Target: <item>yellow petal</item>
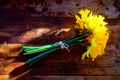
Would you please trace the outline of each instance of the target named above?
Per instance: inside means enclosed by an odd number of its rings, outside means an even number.
[[[93,15],[92,11],[86,9],[84,10],[80,10],[79,13],[81,15],[81,19],[78,15],[75,15],[76,20],[77,20],[76,22],[80,27],[84,31],[85,28],[89,33],[89,30],[91,34],[92,33],[89,37],[88,35],[88,39],[87,39],[90,44],[91,44],[89,48],[87,48],[87,51],[82,55],[82,59],[86,58],[84,57],[89,57],[90,54],[91,57],[93,61],[98,55],[102,55],[104,52],[105,47],[106,49],[106,44],[109,37],[109,33],[107,31],[108,29],[105,25],[108,23],[104,21],[105,18],[101,15]]]

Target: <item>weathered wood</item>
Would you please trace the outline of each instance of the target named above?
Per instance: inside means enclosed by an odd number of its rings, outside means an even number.
[[[33,65],[33,67],[28,67],[24,62],[24,57],[21,55],[19,55],[20,49],[18,49],[15,53],[13,49],[11,53],[8,49],[8,52],[1,54],[1,59],[0,57],[1,63],[1,74],[10,74],[15,75],[20,74],[26,71],[26,70],[33,69],[30,71],[31,72],[26,74],[34,74],[39,75],[37,74],[45,75],[50,74],[48,75],[56,74],[60,74],[60,75],[64,74],[71,75],[71,74],[76,75],[120,75],[119,67],[120,65],[120,59],[119,57],[120,55],[118,51],[120,50],[117,48],[116,49],[116,45],[108,45],[106,51],[106,53],[102,56],[98,57],[94,62],[89,59],[81,60],[81,54],[84,52],[81,52],[83,49],[80,50],[81,47],[78,46],[70,48],[71,52],[69,54],[68,52],[64,50],[60,50],[54,53],[53,54],[46,57],[38,62],[37,64]],[[9,45],[8,47],[15,49],[15,44],[11,44],[11,47],[9,43]],[[16,45],[16,47],[21,46],[20,44]],[[9,54],[7,53],[10,52]]]
[[[14,77],[10,79],[8,79],[9,75],[0,75],[1,80],[15,80],[19,77],[21,78],[18,79],[21,80],[33,80],[31,79],[38,80],[119,80],[120,78],[120,76],[95,76],[97,75],[93,76],[61,76],[57,75],[51,76],[47,76],[43,75],[45,76],[33,75],[26,75],[21,77],[20,76],[15,77]]]
[[[0,3],[0,58],[0,80],[30,80],[34,79],[39,80],[120,80],[120,46],[120,36],[119,31],[120,33],[120,22],[119,13],[118,9],[120,8],[119,5],[119,0],[100,0],[96,1],[96,0],[91,1],[87,0],[74,0],[76,1],[71,0],[25,0],[19,0],[21,1],[13,0],[1,0]],[[43,45],[60,41],[69,37],[73,36],[75,33],[73,28],[76,24],[75,22],[75,18],[72,16],[79,10],[77,9],[88,8],[96,12],[96,13],[100,13],[107,17],[106,22],[107,20],[108,24],[107,26],[110,30],[109,29],[110,36],[105,53],[104,55],[98,57],[95,61],[91,61],[90,57],[85,59],[86,60],[81,60],[81,55],[87,50],[81,46],[75,46],[68,48],[70,49],[70,53],[63,49],[63,50],[56,51],[56,52],[44,58],[31,67],[25,64],[25,59],[27,58],[23,56],[21,50],[22,52],[22,46],[25,45],[32,45],[34,46]],[[7,2],[9,3],[5,4],[4,5],[4,1]],[[37,1],[41,1],[40,2],[39,5]],[[31,1],[33,2],[28,2]]]
[[[49,42],[46,40],[50,40],[51,38],[51,43],[57,41],[62,40],[66,38],[70,37],[74,35],[74,32],[72,28],[75,26],[75,20],[74,18],[70,18],[64,17],[66,18],[53,17],[55,18],[51,17],[41,17],[37,18],[27,18],[24,20],[15,19],[11,20],[9,18],[4,20],[0,20],[0,38],[1,36],[0,41],[2,44],[5,40],[6,41],[10,43],[14,42],[15,43],[28,43],[30,42],[39,44]],[[110,38],[108,42],[110,44],[120,44],[119,36],[120,36],[118,33],[120,32],[119,23],[120,25],[119,19],[117,20],[116,19],[110,20],[109,19],[106,21],[111,22],[116,22],[114,23],[109,23],[108,27],[110,30],[109,29],[110,37]],[[60,34],[58,33],[61,32]],[[117,22],[117,25],[116,23]],[[3,24],[4,23],[6,24]],[[43,35],[45,36],[42,36]]]
[[[102,76],[100,75],[105,76],[109,79],[108,75],[115,76],[119,76],[120,74],[120,69],[119,71],[120,65],[120,54],[119,50],[120,50],[119,36],[118,32],[120,31],[119,29],[119,25],[117,24],[112,23],[107,26],[111,29],[110,34],[110,38],[107,47],[103,56],[99,56],[94,62],[89,59],[81,60],[81,56],[83,52],[85,52],[84,48],[80,46],[76,46],[70,47],[70,53],[65,50],[60,50],[48,56],[41,60],[31,67],[27,66],[24,62],[25,61],[25,57],[23,57],[21,53],[22,48],[21,50],[22,45],[34,45],[34,46],[47,44],[56,42],[65,39],[74,35],[75,33],[72,27],[75,25],[75,20],[72,18],[50,18],[46,17],[42,18],[38,18],[30,18],[24,19],[27,21],[21,20],[16,20],[10,21],[6,19],[3,23],[7,22],[5,23],[7,24],[1,24],[0,35],[0,43],[1,41],[0,50],[0,74],[5,76],[9,78],[10,79],[20,79],[24,78],[25,75],[27,75],[26,80],[33,77],[31,76],[34,75],[78,75],[78,76],[82,75],[91,76],[91,77],[95,75]],[[102,77],[98,77],[102,80],[104,80],[104,78]],[[35,76],[35,78],[38,77],[40,78],[40,76]],[[45,77],[41,77],[42,80]],[[69,78],[70,77],[66,77],[65,79]],[[4,76],[1,76],[1,80],[2,78]],[[110,76],[111,80],[113,79]],[[112,20],[108,20],[108,22],[110,21]],[[14,21],[14,25],[12,24]],[[95,78],[93,79],[97,79],[99,78]],[[88,77],[85,78],[88,79]],[[58,78],[53,78],[56,79]]]

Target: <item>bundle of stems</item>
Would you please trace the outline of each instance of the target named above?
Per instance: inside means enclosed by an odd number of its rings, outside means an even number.
[[[26,62],[29,66],[33,65],[35,63],[46,56],[56,51],[56,50],[66,48],[69,52],[70,50],[68,48],[69,46],[78,45],[80,44],[80,40],[82,40],[86,38],[86,36],[82,34],[79,34],[75,36],[62,41],[55,43],[42,46],[23,46],[23,48],[25,52],[25,53],[22,54],[25,55],[29,55],[33,54],[38,53],[38,55],[28,59]]]

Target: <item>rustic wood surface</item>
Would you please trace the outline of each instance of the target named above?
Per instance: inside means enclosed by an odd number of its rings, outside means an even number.
[[[75,19],[73,18],[63,17],[65,18],[59,17],[42,17],[36,18],[32,17],[30,18],[19,19],[13,18],[14,19],[9,18],[3,19],[5,20],[0,20],[0,43],[1,41],[0,50],[0,78],[4,80],[5,79],[15,79],[22,80],[20,79],[28,80],[37,79],[44,80],[48,79],[49,80],[62,80],[60,79],[69,80],[74,80],[72,79],[80,80],[78,79],[85,80],[116,80],[120,79],[120,52],[120,45],[119,34],[118,34],[120,30],[119,25],[119,19],[117,20],[115,19],[111,20],[112,19],[105,20],[109,23],[108,27],[110,28],[110,38],[108,42],[107,47],[103,56],[99,56],[95,61],[91,61],[91,59],[86,58],[85,60],[81,60],[81,56],[85,49],[80,46],[78,46],[70,47],[70,53],[65,50],[60,50],[48,56],[41,60],[31,67],[27,66],[24,62],[26,57],[22,56],[22,52],[21,46],[24,45],[33,45],[37,46],[38,45],[42,45],[59,41],[74,35],[74,31],[72,28],[75,24]],[[113,22],[117,22],[117,24],[115,23]]]
[[[74,0],[76,1],[71,0],[68,3],[68,0],[21,0],[17,2],[17,0],[5,0],[1,0],[0,3],[0,80],[120,80],[120,25],[120,18],[119,14],[120,6],[120,0],[91,0],[93,1],[85,0]],[[86,51],[84,47],[79,46],[75,46],[68,48],[70,49],[70,53],[63,49],[64,50],[59,50],[52,54],[44,58],[35,64],[31,67],[25,64],[26,57],[25,57],[21,54],[23,53],[22,46],[25,45],[31,45],[35,46],[39,45],[43,45],[60,41],[65,39],[74,35],[75,33],[73,28],[76,23],[75,24],[75,19],[73,16],[76,12],[77,10],[82,8],[88,8],[98,13],[104,14],[107,18],[106,20],[108,23],[107,27],[109,28],[110,38],[109,38],[107,46],[105,50],[105,54],[99,57],[93,61],[92,62],[90,58],[86,58],[85,60],[81,60],[81,55]]]

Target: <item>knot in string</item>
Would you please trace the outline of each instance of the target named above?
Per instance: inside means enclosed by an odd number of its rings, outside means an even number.
[[[61,49],[65,49],[64,48],[69,52],[71,51],[68,49],[69,45],[64,43],[61,41],[53,44],[55,45],[53,46],[60,46]]]

